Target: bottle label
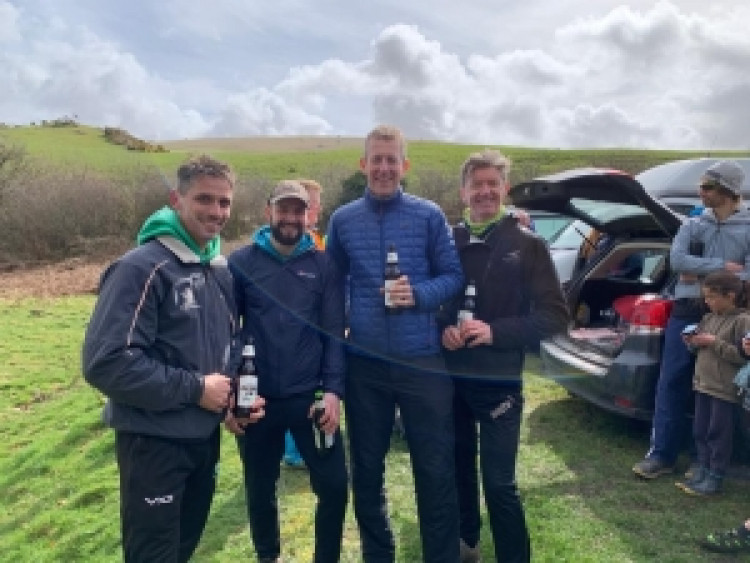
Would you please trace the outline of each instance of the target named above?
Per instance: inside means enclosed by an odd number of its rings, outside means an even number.
[[[324,432],[316,426],[314,426],[314,440],[315,446],[317,450],[322,450],[332,448],[334,445],[334,434],[328,434]]]
[[[470,311],[465,309],[461,309],[458,313],[457,317],[458,325],[462,325],[461,324],[466,321],[473,320],[474,316],[473,312]]]
[[[238,377],[237,398],[236,398],[238,407],[248,408],[253,405],[257,397],[257,389],[258,383],[257,376],[253,375],[241,375]]]
[[[394,307],[395,305],[391,297],[391,290],[396,280],[385,280],[384,285],[384,302],[386,307]]]

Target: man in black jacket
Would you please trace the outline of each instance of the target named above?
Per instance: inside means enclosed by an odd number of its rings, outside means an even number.
[[[254,234],[252,244],[234,252],[229,259],[244,336],[252,336],[256,346],[259,394],[266,399],[266,417],[247,429],[238,441],[243,462],[248,514],[253,542],[260,561],[278,561],[280,556],[280,530],[276,493],[286,429],[290,430],[309,472],[312,489],[318,498],[315,519],[315,562],[335,562],[339,560],[348,490],[348,482],[343,444],[339,430],[340,403],[344,390],[344,360],[343,356],[344,318],[343,284],[332,259],[316,247],[306,227],[308,193],[299,182],[288,180],[279,183],[272,193],[265,213],[269,223]],[[317,389],[324,391],[325,411],[320,421],[323,432],[334,436],[334,446],[322,456],[316,451],[312,428],[311,407]],[[230,430],[237,431],[230,422]]]
[[[197,546],[207,518],[214,490],[220,439],[218,427],[228,402],[232,350],[238,327],[230,277],[224,257],[219,254],[219,233],[229,217],[235,178],[228,165],[203,155],[178,167],[178,188],[170,192],[170,205],[149,216],[138,236],[139,246],[110,265],[102,276],[99,296],[84,338],[82,365],[85,379],[108,397],[103,416],[105,423],[115,429],[116,452],[120,475],[122,545],[125,561],[187,561]],[[262,407],[252,418],[263,416]]]
[[[526,348],[537,347],[541,339],[566,329],[568,313],[551,257],[543,240],[520,224],[503,206],[508,187],[509,161],[496,151],[486,150],[469,156],[461,170],[461,198],[467,206],[463,220],[453,230],[466,281],[475,287],[475,311],[472,319],[461,313],[465,298],[462,294],[443,310],[442,343],[445,349],[447,365],[454,375],[456,431],[456,475],[460,509],[461,561],[479,561],[479,497],[477,473],[477,421],[479,425],[482,481],[494,541],[496,561],[530,561],[530,542],[515,477],[523,402],[521,378]]]

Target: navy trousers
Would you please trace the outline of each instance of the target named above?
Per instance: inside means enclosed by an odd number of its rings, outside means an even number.
[[[520,439],[523,399],[520,392],[509,392],[502,387],[466,379],[456,381],[455,413],[456,421],[456,472],[460,510],[460,536],[469,546],[475,546],[479,540],[480,526],[479,486],[477,474],[477,423],[479,427],[479,456],[482,482],[493,538],[496,562],[529,562],[531,555],[530,539],[525,520],[525,515],[516,481],[516,463]]]
[[[458,510],[454,464],[453,383],[446,373],[442,357],[436,356],[409,359],[405,364],[349,354],[346,381],[346,417],[350,448],[354,509],[360,534],[364,562],[395,562],[395,540],[389,521],[385,483],[385,460],[389,447],[394,423],[395,407],[399,408],[410,453],[416,492],[416,500],[422,547],[423,561],[430,563],[457,563],[459,554]]]
[[[669,317],[666,329],[661,361],[660,373],[656,391],[654,416],[653,416],[650,448],[647,454],[647,458],[655,458],[669,465],[673,465],[684,446],[689,442],[689,423],[687,412],[692,394],[692,380],[695,361],[695,357],[687,348],[681,337],[682,330],[689,324],[698,322],[699,318],[685,318]]]

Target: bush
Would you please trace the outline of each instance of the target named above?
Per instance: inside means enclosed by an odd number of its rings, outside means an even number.
[[[125,146],[127,150],[152,153],[153,152],[169,152],[163,145],[155,145],[135,137],[125,130],[120,128],[112,127],[105,127],[103,131],[104,138],[110,143]]]
[[[0,204],[0,222],[3,226],[3,235],[0,239],[0,251],[8,260],[25,262],[59,260],[82,255],[107,256],[133,243],[136,234],[146,216],[167,202],[165,183],[159,174],[153,171],[137,169],[113,178],[84,169],[66,171],[37,167],[15,177],[6,187],[6,196]]]

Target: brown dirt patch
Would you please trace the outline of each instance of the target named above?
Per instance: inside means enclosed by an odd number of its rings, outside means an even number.
[[[80,259],[73,259],[60,263],[34,267],[22,266],[16,266],[0,273],[0,298],[53,297],[90,293],[94,293],[98,285],[99,278],[108,261],[88,263]]]
[[[43,297],[47,298],[90,293],[96,293],[101,275],[110,262],[117,258],[122,252],[117,252],[108,257],[86,258],[73,258],[59,263],[39,265],[0,263],[0,299],[15,299],[31,297]],[[232,241],[222,241],[222,253],[226,255],[247,243],[246,239]]]

